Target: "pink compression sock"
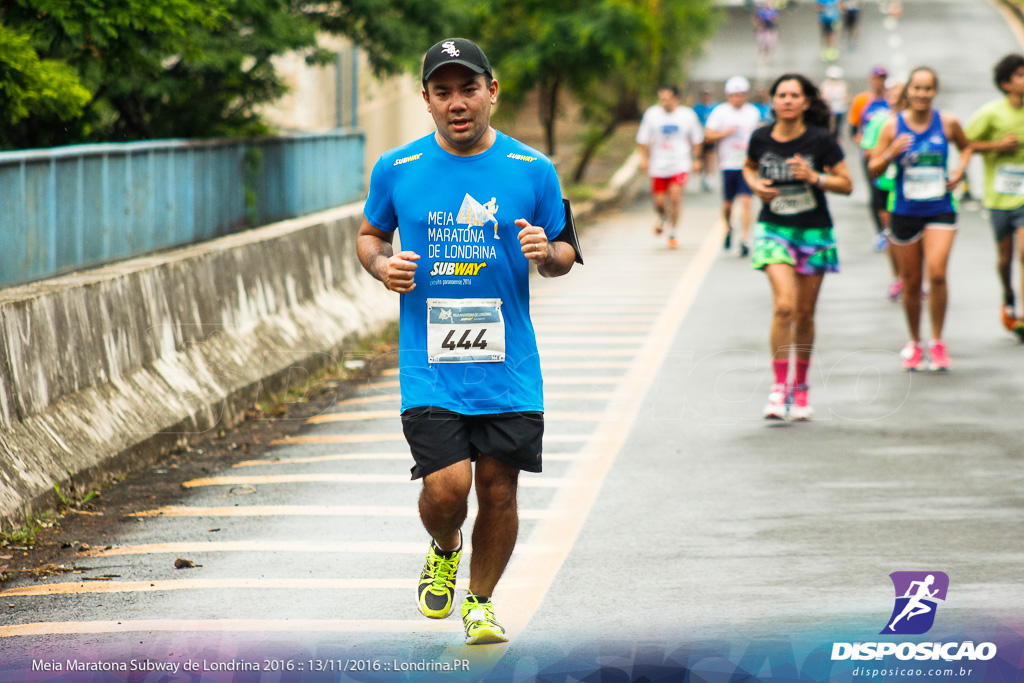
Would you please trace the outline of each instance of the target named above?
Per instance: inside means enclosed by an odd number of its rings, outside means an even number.
[[[788,378],[789,364],[788,359],[781,360],[773,360],[773,366],[776,384],[786,384]]]
[[[810,362],[810,359],[798,359],[796,360],[795,383],[798,386],[807,384],[807,379]]]

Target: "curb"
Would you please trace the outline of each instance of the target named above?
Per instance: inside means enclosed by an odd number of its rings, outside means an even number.
[[[643,179],[639,172],[640,162],[640,156],[635,150],[613,175],[606,187],[598,191],[594,199],[582,202],[574,206],[573,214],[575,219],[580,222],[592,220],[605,211],[631,203],[640,195],[644,188]]]

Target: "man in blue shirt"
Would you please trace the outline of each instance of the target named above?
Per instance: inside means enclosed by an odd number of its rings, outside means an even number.
[[[838,0],[818,0],[819,23],[821,32],[822,60],[832,62],[836,61],[839,55],[837,45],[836,25],[841,17],[841,12]]]
[[[422,521],[432,539],[417,591],[418,608],[426,617],[445,618],[455,609],[455,580],[462,549],[461,527],[466,518],[468,495],[475,476],[479,510],[473,530],[469,593],[461,607],[468,645],[508,641],[504,629],[495,619],[490,597],[513,551],[518,527],[516,496],[519,471],[540,472],[544,406],[539,358],[529,311],[529,275],[531,262],[545,278],[566,274],[577,258],[555,169],[545,156],[490,127],[491,108],[497,103],[498,83],[482,50],[470,40],[455,38],[436,43],[425,55],[422,74],[423,96],[438,131],[383,155],[374,167],[357,244],[361,264],[390,290],[401,294],[399,353],[403,428],[414,458],[413,477],[424,479],[418,507]],[[400,231],[402,250],[395,254],[391,243],[396,229]]]

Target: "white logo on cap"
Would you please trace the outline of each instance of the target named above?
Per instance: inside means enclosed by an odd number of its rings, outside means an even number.
[[[460,51],[455,47],[454,41],[447,41],[442,44],[442,52],[446,53],[452,57],[457,57],[460,55]]]

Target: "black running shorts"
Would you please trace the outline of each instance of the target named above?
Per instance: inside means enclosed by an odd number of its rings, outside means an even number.
[[[477,415],[465,415],[444,409],[430,406],[409,409],[402,413],[403,430],[411,449],[415,464],[411,471],[414,480],[425,476],[467,459],[475,461],[481,453],[498,461],[523,471],[539,473],[542,469],[542,442],[544,427],[543,413],[539,411]]]
[[[889,233],[891,241],[897,244],[911,244],[921,239],[926,227],[930,225],[935,226],[942,226],[946,229],[955,229],[957,218],[955,213],[950,212],[931,216],[911,216],[892,214],[891,219]]]

